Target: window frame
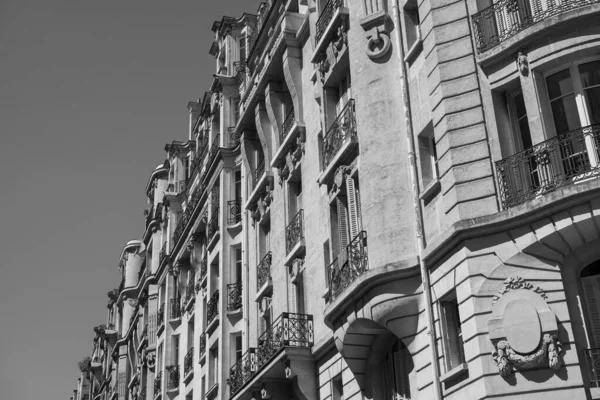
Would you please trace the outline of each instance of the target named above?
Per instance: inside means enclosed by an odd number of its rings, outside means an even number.
[[[460,303],[458,302],[456,290],[452,290],[438,301],[438,310],[440,322],[441,333],[445,370],[448,373],[454,370],[462,367],[466,363],[466,359],[464,349],[464,342],[462,334],[462,324],[460,320]],[[459,359],[455,366],[452,362],[453,355],[449,354],[452,352],[450,341],[450,334],[448,331],[448,316],[444,304],[451,304],[455,308],[456,314],[452,316],[454,320],[450,321],[454,324],[453,328],[456,333],[456,340],[458,340],[458,352],[457,357]]]

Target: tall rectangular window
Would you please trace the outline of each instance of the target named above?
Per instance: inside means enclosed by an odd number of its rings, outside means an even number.
[[[442,329],[445,363],[447,372],[465,362],[463,346],[463,342],[461,325],[459,311],[459,306],[456,297],[456,292],[454,291],[440,302],[440,312],[442,325]]]
[[[344,400],[343,383],[342,376],[341,372],[331,380],[331,382],[332,400]]]
[[[242,280],[242,252],[240,247],[238,247],[234,249],[235,259],[235,277],[234,275],[235,282],[241,282]]]
[[[235,191],[234,195],[236,200],[242,198],[242,183],[241,170],[237,169],[234,174],[234,179],[235,183],[234,190]]]
[[[418,5],[416,0],[408,0],[405,4],[403,9],[404,23],[406,46],[406,52],[410,51],[420,38],[420,21],[418,11]]]
[[[241,360],[243,353],[242,338],[242,334],[235,336],[235,360],[236,362],[240,360]]]
[[[246,41],[245,37],[241,37],[239,40],[239,61],[245,62],[247,57],[246,54],[247,54],[246,49]]]
[[[436,145],[434,135],[433,124],[431,121],[419,135],[418,139],[420,162],[422,189],[426,188],[434,181],[438,178],[438,162]]]

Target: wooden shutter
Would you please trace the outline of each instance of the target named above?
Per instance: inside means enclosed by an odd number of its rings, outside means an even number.
[[[340,246],[340,252],[344,252],[346,250],[346,246],[349,244],[348,231],[348,224],[347,211],[346,206],[341,198],[343,196],[339,196],[336,198],[337,206],[338,226],[339,230]]]
[[[357,190],[356,191],[354,180],[353,178],[348,176],[346,179],[346,185],[348,200],[349,223],[350,229],[350,240],[352,240],[359,234],[362,227],[361,221],[360,210],[360,201]]]
[[[443,331],[443,335],[446,361],[447,371],[448,371],[462,363],[462,344],[460,334],[460,325],[458,313],[458,304],[454,301],[450,302],[442,302],[441,304]]]
[[[592,347],[600,347],[600,276],[593,276],[581,278],[585,301],[587,314],[590,325],[588,329],[588,336]]]

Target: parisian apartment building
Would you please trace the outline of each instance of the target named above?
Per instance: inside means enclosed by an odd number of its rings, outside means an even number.
[[[115,251],[115,265],[122,277],[108,293],[106,319],[93,329],[93,344],[71,400],[283,400],[600,399],[600,1],[592,0],[268,0],[253,12],[224,17],[212,25],[212,47],[206,49],[215,62],[213,79],[206,92],[188,104],[189,130],[165,144],[165,155],[138,186],[148,203],[137,236]]]

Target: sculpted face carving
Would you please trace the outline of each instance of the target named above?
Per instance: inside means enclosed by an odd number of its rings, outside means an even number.
[[[523,370],[539,367],[545,364],[553,370],[559,370],[562,364],[561,354],[562,348],[557,336],[558,332],[556,317],[545,301],[546,296],[543,290],[532,285],[519,277],[513,277],[506,280],[498,296],[494,296],[492,303],[492,315],[488,323],[489,337],[497,349],[492,356],[498,368],[500,375],[504,377],[509,376],[514,369]]]

